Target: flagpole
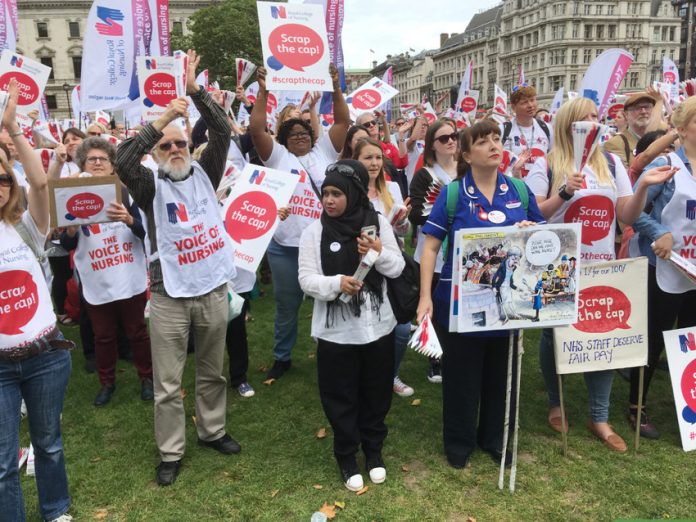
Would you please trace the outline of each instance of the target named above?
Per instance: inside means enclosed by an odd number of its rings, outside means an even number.
[[[506,392],[506,398],[504,422],[503,442],[498,485],[499,489],[504,489],[505,463],[505,457],[507,450],[509,431],[510,410],[511,402],[512,371],[513,361],[514,330],[509,330],[509,342],[508,365]]]

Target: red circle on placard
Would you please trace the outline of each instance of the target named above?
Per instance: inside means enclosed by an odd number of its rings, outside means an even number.
[[[324,53],[324,44],[320,35],[309,27],[299,24],[285,24],[274,29],[268,37],[268,41],[271,53],[281,64],[297,71],[303,71],[305,67],[313,65],[319,61]]]
[[[463,112],[468,113],[472,112],[476,109],[477,103],[475,99],[472,97],[468,96],[464,98],[463,97],[460,107]]]
[[[68,201],[66,205],[67,211],[73,216],[77,218],[88,218],[97,214],[104,208],[104,201],[99,195],[92,193],[85,192],[74,195]]]
[[[175,80],[174,76],[166,73],[156,73],[145,79],[144,86],[144,95],[157,106],[166,107],[172,100],[176,98],[176,93]]]
[[[268,92],[267,95],[267,103],[266,110],[268,114],[272,114],[277,108],[278,106],[278,102],[276,97],[272,92]]]
[[[617,113],[624,109],[624,104],[618,104],[618,103],[610,106],[607,111],[607,114],[610,119],[616,119]]]
[[[667,71],[663,73],[663,80],[666,82],[671,83],[675,83],[676,81],[676,74],[672,71]]]
[[[606,196],[594,195],[582,197],[571,204],[565,212],[564,223],[581,223],[582,227],[581,242],[585,245],[591,245],[596,241],[607,237],[611,231],[611,227],[614,222],[615,212],[614,202]]]
[[[587,333],[604,333],[619,329],[629,329],[628,321],[632,310],[631,303],[627,296],[620,290],[614,287],[606,286],[595,286],[581,290],[578,297],[579,305],[579,321],[573,326],[578,330]]]
[[[276,223],[277,209],[274,199],[268,194],[260,191],[251,191],[237,197],[230,205],[226,211],[224,225],[231,238],[239,244],[243,240],[255,239],[265,234]],[[262,173],[258,180],[264,179]]]
[[[681,378],[681,388],[684,400],[692,411],[696,411],[696,358],[688,363],[683,372]]]
[[[352,96],[352,104],[355,109],[362,110],[371,110],[381,105],[381,94],[377,90],[371,89],[365,89]]]
[[[21,72],[15,71],[10,71],[0,76],[0,90],[8,91],[9,82],[13,78],[17,80],[19,90],[18,105],[22,106],[26,105],[30,105],[37,101],[39,97],[39,87],[33,78]]]
[[[7,335],[17,335],[24,332],[20,329],[30,322],[35,315],[38,308],[38,296],[37,285],[29,272],[21,270],[9,270],[2,273],[0,280],[0,334]]]

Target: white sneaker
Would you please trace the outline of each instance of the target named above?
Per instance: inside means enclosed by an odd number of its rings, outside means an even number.
[[[25,401],[22,398],[20,410],[20,415],[21,419],[24,419],[27,415],[27,409]]]
[[[355,474],[348,479],[345,483],[346,488],[351,491],[356,492],[362,489],[364,485],[363,478],[361,474]]]
[[[383,467],[377,467],[369,470],[370,480],[375,484],[380,484],[384,482],[386,478],[386,469]]]
[[[393,383],[393,392],[402,397],[408,397],[414,394],[414,389],[401,381],[400,376],[395,376]]]
[[[51,522],[71,522],[73,521],[73,517],[66,513],[57,518],[52,520]]]
[[[26,473],[29,477],[35,475],[35,459],[33,447],[31,444],[28,450],[28,454],[26,464]]]
[[[244,382],[238,386],[237,389],[239,393],[242,397],[247,398],[251,397],[255,395],[255,391],[251,385],[247,382]]]

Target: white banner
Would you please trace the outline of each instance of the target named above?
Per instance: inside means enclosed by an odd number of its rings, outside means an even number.
[[[13,78],[17,80],[19,88],[19,94],[17,107],[18,121],[26,126],[31,124],[30,119],[20,117],[34,110],[40,110],[41,99],[52,68],[8,50],[3,50],[0,59],[0,90],[4,91],[8,90],[9,81]]]
[[[51,227],[61,227],[99,223],[112,221],[107,216],[106,211],[111,202],[121,203],[120,182],[116,176],[65,178],[57,180],[49,180],[49,196]]]
[[[308,4],[292,4],[268,2],[257,2],[257,7],[263,55],[268,72],[266,79],[268,89],[297,90],[303,91],[312,90],[333,91],[333,85],[329,72],[330,59],[326,31],[324,12],[321,6]]]
[[[353,119],[362,113],[376,110],[383,104],[398,94],[397,90],[377,77],[374,77],[368,81],[350,94],[346,99],[348,105]]]
[[[12,51],[16,51],[16,46],[18,23],[18,17],[17,0],[0,0],[0,49],[7,49]]]
[[[287,207],[300,177],[290,173],[248,164],[236,181],[221,210],[222,216],[226,231],[232,240],[235,251],[235,266],[252,272],[256,271],[275,231],[279,223],[278,208]]]
[[[164,112],[168,104],[180,95],[186,95],[181,91],[185,82],[185,55],[180,54],[176,56],[150,57],[139,56],[137,59],[142,118],[146,121],[152,121],[158,119]]]
[[[555,356],[557,373],[566,374],[644,366],[647,362],[647,277],[648,263],[646,257],[598,263],[584,266],[579,269],[580,281],[578,322],[572,325],[554,329]]]
[[[571,266],[571,259],[579,259],[581,225],[558,224],[554,225],[539,225],[527,228],[509,227],[498,227],[457,230],[454,235],[454,249],[449,331],[454,332],[468,332],[566,325],[577,322],[578,307],[577,294],[578,283],[576,265]],[[494,209],[486,214],[486,219],[493,223],[503,223],[506,215]],[[506,192],[509,186],[499,187]],[[484,213],[482,208],[473,211]]]
[[[477,90],[462,90],[460,89],[455,109],[457,113],[459,113],[467,117],[470,124],[474,122],[476,117],[476,113],[480,92]]]
[[[680,81],[678,68],[674,62],[666,56],[663,56],[663,74],[662,81],[665,83],[670,85],[669,99],[672,106],[675,106],[679,101],[679,87]]]
[[[618,89],[634,59],[633,55],[624,49],[615,48],[606,50],[592,62],[584,75],[579,92],[580,96],[593,100],[598,108],[598,119],[602,120],[611,99]]]
[[[674,397],[682,444],[684,451],[691,451],[696,449],[696,328],[687,328],[663,332],[665,348],[667,354]]]

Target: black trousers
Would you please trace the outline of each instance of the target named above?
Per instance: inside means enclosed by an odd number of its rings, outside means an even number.
[[[477,445],[486,451],[501,451],[503,438],[509,337],[465,337],[459,334],[449,332],[435,322],[437,336],[443,349],[442,368],[443,384],[443,436],[445,453],[456,461],[467,457],[473,452]],[[514,411],[511,411],[511,426],[514,418]]]
[[[650,383],[664,348],[664,343],[662,332],[674,329],[675,320],[678,328],[684,328],[696,326],[696,289],[680,294],[672,294],[664,292],[660,289],[656,279],[656,268],[649,264],[648,273],[648,363],[645,368],[643,388],[643,404],[645,404]],[[632,368],[630,378],[630,404],[638,405],[639,377],[639,368]]]
[[[53,274],[51,293],[54,302],[56,313],[60,315],[65,314],[65,301],[67,297],[67,282],[72,277],[73,273],[70,263],[70,256],[66,255],[65,256],[53,257],[48,258],[50,267]]]
[[[241,384],[247,381],[248,361],[248,345],[246,327],[246,313],[249,307],[249,300],[245,299],[242,311],[237,317],[228,323],[226,335],[226,344],[229,361],[229,368],[230,382],[231,386],[236,388]]]
[[[393,377],[394,353],[394,336],[393,332],[371,343],[363,345],[350,345],[338,344],[319,339],[317,353],[318,379],[320,398],[324,411],[334,433],[334,453],[339,465],[354,459],[360,445],[367,458],[380,455],[388,430],[384,420],[391,406]]]

